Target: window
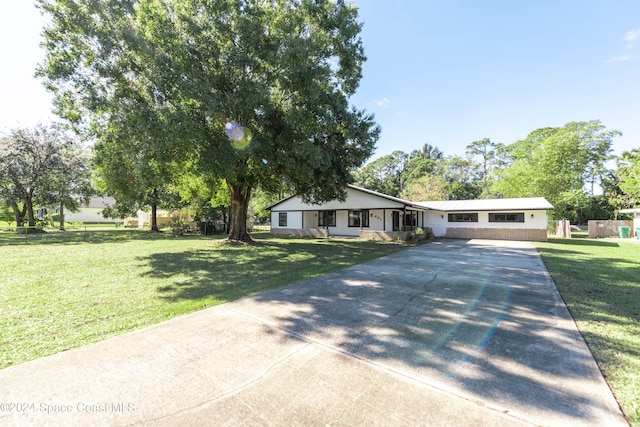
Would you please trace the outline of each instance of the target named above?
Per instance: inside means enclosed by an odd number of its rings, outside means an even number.
[[[489,222],[524,222],[524,213],[489,213]]]
[[[336,225],[336,213],[335,209],[330,211],[319,211],[318,214],[318,226],[323,227],[330,227],[328,226],[335,227]]]
[[[287,213],[285,212],[280,212],[279,215],[279,226],[282,227],[286,227],[287,225]]]
[[[448,214],[448,222],[478,222],[478,214],[476,213],[455,213],[451,214]]]
[[[369,227],[369,210],[363,210],[359,211],[348,211],[348,227]]]
[[[418,212],[413,211],[405,213],[404,226],[413,228],[417,227],[418,222],[418,218],[417,213]]]

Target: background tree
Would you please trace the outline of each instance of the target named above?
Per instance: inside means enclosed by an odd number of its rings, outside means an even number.
[[[482,192],[479,197],[482,198],[493,198],[495,195],[491,193],[490,188],[491,185],[489,181],[494,170],[503,166],[503,156],[500,154],[504,152],[504,145],[494,143],[488,137],[484,139],[472,142],[471,144],[467,145],[465,153],[468,159],[478,163],[480,168],[480,176]]]
[[[389,155],[381,157],[371,162],[354,172],[355,183],[362,187],[396,197],[406,197],[417,202],[422,197],[427,200],[476,199],[482,190],[478,182],[477,168],[471,160],[456,156],[444,156],[443,152],[436,147],[426,144],[421,149],[415,150],[410,154],[400,151],[395,151]],[[428,188],[422,186],[433,186]]]
[[[637,148],[630,151],[625,151],[617,160],[617,169],[616,173],[617,183],[621,193],[627,197],[621,197],[620,202],[624,201],[624,203],[620,203],[620,207],[630,208],[640,204],[640,149]]]
[[[0,221],[8,222],[10,226],[15,219],[15,217],[13,211],[7,206],[1,205],[0,203]]]
[[[404,152],[399,150],[387,155],[376,159],[354,172],[354,178],[355,184],[364,188],[392,196],[398,197],[402,190],[403,175],[408,155]]]
[[[468,200],[478,198],[482,190],[478,182],[477,168],[474,163],[470,160],[457,155],[448,156],[439,163],[435,173],[441,177],[447,182],[446,191],[446,196],[441,200]]]
[[[523,140],[517,142],[508,147],[513,163],[508,167],[498,173],[499,178],[493,186],[493,190],[505,197],[520,197],[543,196],[555,206],[555,213],[557,217],[572,216],[563,206],[567,206],[566,200],[583,200],[581,193],[585,193],[586,178],[592,170],[602,171],[611,150],[612,139],[621,133],[616,130],[607,130],[598,120],[586,122],[571,122],[560,128],[544,128],[533,131]]]
[[[409,183],[401,194],[401,197],[410,201],[422,201],[447,200],[447,190],[449,186],[445,179],[437,175],[427,173]]]
[[[94,167],[96,188],[102,193],[114,197],[116,201],[116,205],[106,209],[104,213],[107,217],[122,218],[134,215],[140,210],[151,210],[151,231],[159,231],[157,223],[157,211],[159,207],[170,209],[180,206],[180,196],[176,187],[181,174],[191,164],[185,160],[185,154],[179,150],[180,146],[167,141],[166,135],[171,135],[162,128],[166,123],[148,113],[144,119],[136,117],[131,113],[125,117],[135,123],[112,120],[100,133],[94,148]],[[146,111],[139,106],[137,112]]]
[[[84,196],[82,192],[88,188],[85,172],[87,168],[82,157],[77,157],[78,150],[73,141],[59,126],[49,126],[39,125],[32,129],[15,129],[10,132],[9,136],[0,140],[0,199],[13,210],[16,223],[20,228],[27,221],[29,227],[37,226],[33,208],[38,204],[44,207],[57,203],[71,207],[75,206],[71,199]]]
[[[92,185],[92,170],[90,157],[87,151],[76,139],[70,138],[70,141],[60,147],[60,162],[58,168],[53,175],[49,183],[49,197],[50,203],[48,205],[59,207],[59,230],[65,230],[65,209],[74,212],[79,211],[82,206],[87,204],[90,198],[95,192]]]
[[[412,183],[418,180],[423,176],[429,174],[433,174],[438,164],[444,157],[444,153],[436,147],[429,144],[424,144],[422,148],[417,150],[414,150],[409,154],[408,159],[405,163],[402,179],[403,183],[403,188],[409,187]]]
[[[136,128],[141,135],[153,133],[140,110],[153,112],[164,132],[162,140],[189,159],[196,159],[198,168],[224,180],[230,192],[231,220],[229,240],[250,240],[246,230],[246,216],[252,189],[259,186],[270,192],[284,175],[294,190],[306,200],[316,202],[345,197],[345,185],[351,180],[350,171],[361,165],[372,153],[379,131],[371,116],[350,106],[349,99],[358,86],[364,56],[356,8],[342,0],[257,2],[242,0],[143,0],[124,2],[113,0],[39,0],[38,5],[52,18],[44,33],[47,58],[38,71],[54,94],[58,113],[75,122],[77,128],[100,133],[117,121]],[[239,123],[244,134],[230,138],[225,134],[226,125]],[[115,138],[113,143],[128,144],[127,138]],[[138,141],[155,141],[152,134]]]

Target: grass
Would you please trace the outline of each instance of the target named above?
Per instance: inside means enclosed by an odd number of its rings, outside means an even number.
[[[640,427],[640,244],[613,239],[592,240],[582,239],[551,239],[545,243],[535,243],[561,294],[614,394],[632,425]]]
[[[361,241],[352,239],[312,240],[270,236],[266,234],[254,234],[257,245],[221,244],[219,236],[214,238],[197,236],[173,237],[168,233],[159,234],[146,232],[114,230],[85,233],[71,232],[46,233],[28,238],[12,233],[0,233],[0,332],[0,369],[120,334],[184,314],[383,256],[407,248],[406,244]]]
[[[135,230],[65,231],[26,236],[0,232],[0,369],[110,337],[178,316],[389,254],[407,248],[404,244],[368,242],[350,239],[313,240],[270,236],[264,233],[254,234],[257,244],[252,246],[221,244],[218,238],[205,238],[197,236],[173,237],[168,233],[158,234]],[[536,244],[566,303],[623,410],[634,427],[640,425],[640,245],[613,239],[593,240],[581,239],[555,239]]]

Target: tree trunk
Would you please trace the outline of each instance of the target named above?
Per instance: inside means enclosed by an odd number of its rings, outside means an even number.
[[[151,231],[154,232],[158,232],[160,231],[157,225],[157,189],[153,189],[153,199],[151,207]]]
[[[151,208],[151,231],[155,232],[159,232],[159,229],[157,225],[157,204],[153,201]]]
[[[35,227],[36,225],[34,213],[33,209],[33,205],[32,194],[28,193],[27,193],[25,197],[25,205],[27,210],[28,222],[28,226],[31,227]]]
[[[26,214],[26,205],[23,205],[22,209],[19,208],[17,203],[13,202],[11,205],[12,209],[13,210],[16,223],[16,227],[22,227],[24,223]]]
[[[65,227],[64,222],[65,224],[64,215],[64,204],[61,202],[60,204],[59,230],[64,231],[65,229]]]
[[[232,241],[253,242],[253,241],[247,232],[246,224],[247,218],[247,214],[251,192],[251,188],[238,185],[232,185],[228,183],[231,197],[230,224],[228,239]]]

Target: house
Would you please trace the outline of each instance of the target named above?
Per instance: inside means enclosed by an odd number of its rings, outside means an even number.
[[[151,212],[139,210],[135,216],[126,218],[110,218],[104,217],[102,212],[105,208],[112,207],[116,204],[116,200],[112,197],[101,197],[91,197],[88,204],[80,208],[78,212],[65,211],[65,222],[72,222],[95,223],[124,223],[125,227],[138,228],[148,228],[151,224]],[[183,221],[190,224],[193,220],[189,212],[179,211],[169,211],[161,209],[157,209],[156,216],[156,222],[159,228],[170,226],[174,221],[174,218],[178,218]]]
[[[72,212],[66,208],[64,214],[65,222],[101,223],[109,223],[122,222],[122,219],[117,219],[107,218],[103,216],[102,211],[106,208],[115,205],[115,199],[111,197],[91,197],[88,204],[80,208],[78,212]]]
[[[436,237],[545,241],[547,237],[548,211],[554,207],[543,198],[500,199],[426,202],[412,202],[348,184],[345,201],[336,200],[318,205],[304,203],[300,196],[290,196],[268,207],[271,212],[271,232],[275,234],[288,234],[317,237],[335,235],[390,239],[397,238],[397,233],[410,232],[419,227],[432,229]]]

